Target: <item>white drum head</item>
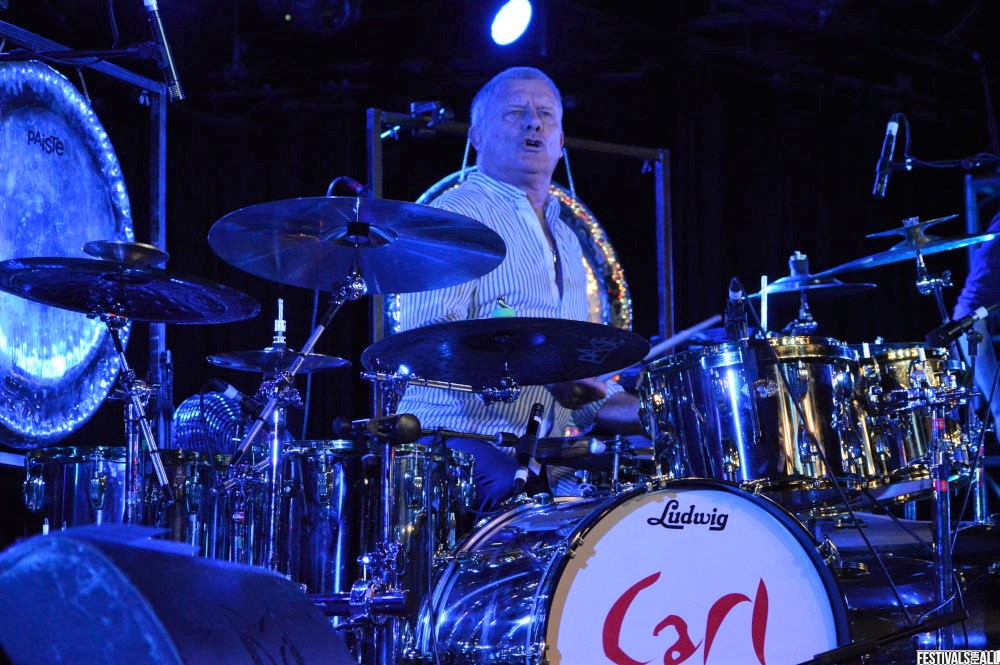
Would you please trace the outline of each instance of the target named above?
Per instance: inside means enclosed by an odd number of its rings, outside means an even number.
[[[548,663],[566,665],[598,661],[634,665],[651,662],[715,664],[750,663],[797,663],[848,642],[846,611],[832,573],[824,565],[804,529],[779,508],[765,500],[719,484],[680,482],[659,490],[638,495],[619,503],[597,520],[567,562],[554,591],[546,634]]]

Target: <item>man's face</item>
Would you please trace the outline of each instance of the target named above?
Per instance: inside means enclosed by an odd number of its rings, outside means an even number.
[[[477,152],[477,165],[485,173],[495,178],[516,184],[531,176],[538,175],[550,178],[562,154],[563,138],[561,109],[554,94],[544,80],[509,80],[499,87],[488,101],[480,126],[472,129],[469,136]]]

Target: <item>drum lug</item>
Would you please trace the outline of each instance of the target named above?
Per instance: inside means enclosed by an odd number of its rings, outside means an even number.
[[[817,550],[825,563],[832,568],[836,570],[842,566],[842,559],[836,546],[828,536],[824,536],[817,546]]]
[[[38,512],[44,507],[45,501],[45,489],[46,485],[44,477],[39,473],[30,473],[27,479],[23,482],[22,489],[25,506],[30,512]]]
[[[106,473],[98,472],[91,477],[89,484],[89,496],[92,504],[95,510],[102,510],[106,507],[108,484],[108,477]]]

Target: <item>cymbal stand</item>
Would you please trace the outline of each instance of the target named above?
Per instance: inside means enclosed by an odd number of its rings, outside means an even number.
[[[812,315],[809,308],[806,292],[804,290],[800,292],[800,304],[797,318],[786,325],[782,331],[785,335],[798,336],[803,335],[807,336],[812,334],[818,329],[818,324]]]
[[[952,606],[952,596],[954,592],[951,527],[951,506],[949,481],[952,469],[953,454],[945,433],[946,425],[945,413],[949,405],[933,392],[933,388],[927,388],[925,397],[930,421],[930,471],[932,482],[934,553],[934,568],[936,576],[939,614],[947,614]],[[945,271],[940,275],[933,275],[928,271],[923,255],[918,249],[916,253],[916,288],[921,295],[933,295],[942,323],[947,323],[950,318],[943,296],[943,288],[952,286],[950,271]],[[950,649],[953,641],[950,629],[943,627],[936,632],[937,649]],[[956,342],[949,349],[953,357],[962,359]]]
[[[952,467],[952,453],[945,435],[945,406],[940,400],[932,398],[929,409],[931,416],[931,428],[930,447],[933,458],[932,469],[932,480],[934,515],[934,556],[933,560],[936,577],[938,599],[937,614],[946,614],[951,611],[954,588],[953,582],[952,543],[950,530],[951,520],[951,507],[949,485],[949,479]],[[937,649],[952,649],[952,631],[947,628],[942,628],[937,631]]]
[[[347,279],[332,291],[328,309],[287,370],[281,372],[275,385],[275,389],[239,445],[230,463],[236,465],[242,460],[253,441],[265,426],[268,418],[272,415],[277,406],[283,389],[290,387],[295,376],[311,353],[319,339],[341,307],[347,302],[356,300],[367,294],[367,285],[358,270],[358,261],[356,256],[355,267]]]
[[[148,420],[145,416],[144,402],[150,391],[136,376],[135,372],[128,364],[119,331],[129,322],[125,317],[109,313],[87,314],[91,318],[99,317],[106,325],[113,345],[121,364],[122,392],[128,403],[125,417],[128,433],[125,471],[127,482],[125,514],[123,520],[125,524],[140,524],[142,519],[143,498],[142,491],[142,479],[143,459],[141,442],[145,442],[158,483],[162,500],[168,504],[173,502],[173,492]],[[134,435],[134,424],[138,425],[141,438]]]

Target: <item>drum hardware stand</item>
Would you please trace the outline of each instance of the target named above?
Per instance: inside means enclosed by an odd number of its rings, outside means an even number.
[[[120,361],[122,381],[121,394],[128,402],[126,410],[127,447],[126,456],[126,493],[125,514],[123,520],[125,524],[140,524],[142,520],[143,497],[142,492],[143,457],[141,444],[144,440],[159,485],[160,497],[166,506],[173,502],[173,492],[149,422],[145,415],[144,404],[150,393],[150,388],[138,379],[134,371],[128,364],[119,333],[128,320],[114,313],[88,313],[88,318],[99,317],[105,324],[109,332],[109,336]],[[135,435],[136,428],[142,436]]]
[[[968,408],[969,418],[970,441],[975,441],[974,458],[975,465],[971,470],[971,489],[973,493],[973,513],[975,523],[982,525],[991,523],[988,501],[988,491],[986,487],[985,466],[985,423],[979,417],[971,401]],[[983,340],[983,335],[972,326],[966,333],[969,362],[966,385],[971,394],[974,390],[974,379],[979,346]]]

